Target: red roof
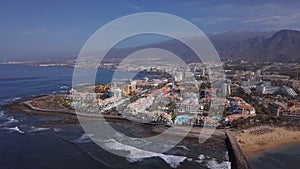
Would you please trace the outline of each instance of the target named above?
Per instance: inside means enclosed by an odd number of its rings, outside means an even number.
[[[243,105],[238,106],[239,109],[249,110],[253,110],[254,108],[250,105],[245,104]]]

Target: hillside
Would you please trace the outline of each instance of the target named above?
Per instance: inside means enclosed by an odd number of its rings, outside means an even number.
[[[262,36],[258,36],[241,41],[236,43],[231,50],[227,50],[225,54],[230,58],[235,59],[241,59],[251,61],[255,61],[260,62],[258,61],[273,62],[300,62],[300,32],[295,30],[282,30],[275,33],[269,38],[265,38]]]

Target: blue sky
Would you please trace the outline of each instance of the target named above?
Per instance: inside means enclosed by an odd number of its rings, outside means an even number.
[[[294,29],[298,30],[300,27],[300,1],[258,0],[228,0],[224,1],[208,0],[181,0],[121,0],[96,0],[94,1],[74,0],[0,0],[0,60],[4,60],[17,58],[40,57],[65,57],[69,55],[77,55],[84,43],[94,32],[107,23],[122,16],[139,12],[163,12],[173,14],[188,20],[197,26],[203,31],[207,33],[218,33],[230,30],[245,30],[262,31],[286,29]]]

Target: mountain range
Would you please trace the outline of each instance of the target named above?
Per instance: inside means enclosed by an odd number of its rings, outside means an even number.
[[[281,30],[271,34],[266,32],[256,36],[243,39],[237,41],[232,43],[229,43],[223,40],[216,40],[212,38],[210,39],[221,56],[223,56],[228,59],[241,60],[245,60],[253,62],[300,62],[300,32],[295,30]],[[224,46],[220,46],[220,44]]]
[[[208,35],[208,37],[223,60],[227,59],[236,60],[244,60],[252,62],[300,62],[300,31],[294,30],[281,30],[276,32],[272,31],[258,32],[260,31],[230,31],[214,35]],[[174,53],[187,62],[195,61],[199,58],[186,46],[177,40],[166,40],[168,41],[159,42],[142,46],[137,47],[117,49],[113,49],[106,55],[106,59],[113,60],[117,60],[125,57],[136,51],[143,49],[150,48],[158,48],[167,50]]]
[[[296,62],[300,63],[300,31],[285,29],[286,30],[274,31],[229,31],[217,34],[209,34],[207,35],[209,39],[214,46],[222,60],[243,60],[253,62]],[[194,52],[193,52],[185,45],[178,40],[172,39],[135,47],[119,48],[112,48],[107,54],[104,59],[105,62],[118,62],[132,53],[143,49],[152,48],[158,48],[170,51],[186,62],[200,61]],[[73,62],[77,58],[77,54],[73,54],[66,57],[58,57],[44,58],[34,57],[34,60],[38,62]],[[190,40],[193,41],[192,37]]]

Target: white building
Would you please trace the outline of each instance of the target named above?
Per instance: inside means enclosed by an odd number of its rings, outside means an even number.
[[[239,104],[238,109],[241,113],[241,114],[245,114],[254,115],[255,114],[255,110],[254,107],[250,106],[252,105],[246,104],[242,104],[244,105],[240,105]]]
[[[117,98],[121,98],[122,96],[122,90],[121,89],[117,87],[114,87],[110,89],[110,91],[112,95],[112,97]]]
[[[293,97],[297,96],[297,94],[291,87],[283,86],[282,89],[283,93],[287,95],[289,97]]]
[[[183,73],[178,71],[179,72],[175,72],[175,81],[182,81],[183,79]]]
[[[137,83],[136,80],[132,80],[131,79],[130,84],[135,90],[136,88]]]
[[[185,79],[186,78],[190,78],[194,77],[194,76],[193,72],[189,71],[185,71],[184,74]]]

